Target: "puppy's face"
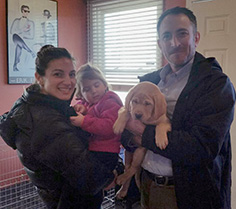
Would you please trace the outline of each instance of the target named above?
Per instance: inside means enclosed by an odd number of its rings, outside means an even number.
[[[149,96],[142,93],[136,93],[132,98],[130,102],[130,112],[131,116],[133,119],[137,119],[146,124],[147,122],[151,117],[153,113],[154,103],[153,99]]]

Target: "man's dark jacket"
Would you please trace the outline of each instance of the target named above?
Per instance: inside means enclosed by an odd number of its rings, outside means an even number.
[[[161,150],[155,146],[155,127],[151,126],[146,127],[142,139],[142,146],[155,152],[172,160],[173,171],[177,201],[179,209],[231,209],[231,155],[230,126],[233,120],[234,114],[235,92],[233,87],[229,79],[222,71],[220,66],[214,58],[204,58],[201,54],[196,53],[188,81],[177,101],[171,122],[172,126],[172,131],[168,133],[169,144],[165,150]],[[140,77],[140,81],[150,81],[158,85],[160,78],[160,74],[162,69]]]
[[[33,85],[24,92],[21,98],[17,100],[10,112],[0,117],[0,134],[6,143],[14,149],[17,149],[18,155],[23,165],[33,184],[38,187],[45,198],[46,203],[48,203],[49,197],[53,196],[54,203],[50,203],[57,205],[57,208],[83,208],[83,201],[86,206],[86,197],[91,197],[101,192],[103,188],[113,181],[114,175],[96,159],[92,157],[87,148],[87,134],[72,125],[69,118],[74,112],[70,107],[70,101],[63,101],[48,95],[39,94],[38,85]]]

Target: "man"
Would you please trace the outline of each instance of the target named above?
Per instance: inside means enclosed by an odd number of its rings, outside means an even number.
[[[22,17],[14,19],[14,20],[11,26],[10,33],[14,36],[12,36],[14,44],[15,44],[15,58],[13,66],[13,71],[19,71],[18,66],[17,66],[20,61],[20,58],[22,53],[22,49],[26,50],[28,52],[33,56],[31,57],[35,57],[35,53],[33,52],[25,41],[26,40],[33,40],[34,38],[35,29],[34,22],[28,19],[28,15],[30,12],[29,6],[25,5],[22,5],[21,8]]]
[[[148,150],[142,165],[141,184],[141,195],[142,208],[155,209],[230,209],[231,207],[231,153],[230,128],[234,115],[235,91],[228,77],[223,73],[221,68],[218,63],[214,58],[206,58],[195,51],[200,39],[200,35],[197,31],[197,25],[196,18],[192,12],[185,8],[176,7],[164,12],[159,19],[157,27],[159,37],[158,44],[168,64],[159,70],[140,77],[140,81],[150,81],[158,85],[163,94],[165,95],[167,103],[167,114],[171,121],[172,129],[168,134],[168,146],[163,150],[159,149],[155,143],[155,127],[151,126],[144,127],[137,121],[131,121],[128,125],[127,129],[136,134],[143,135],[140,144]]]
[[[50,44],[54,45],[55,39],[55,32],[54,27],[50,21],[49,20],[51,16],[50,11],[46,9],[44,10],[43,11],[44,22],[41,23],[43,35],[41,36],[44,40],[44,45],[49,44]]]

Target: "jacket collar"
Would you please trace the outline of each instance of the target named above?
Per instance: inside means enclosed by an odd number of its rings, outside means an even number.
[[[74,93],[72,95],[70,99],[70,100],[65,101],[49,95],[45,95],[40,93],[40,88],[38,84],[33,84],[27,88],[24,92],[22,96],[23,101],[29,104],[33,104],[47,106],[57,110],[59,112],[66,116],[70,116],[71,114],[70,104],[73,97]]]
[[[204,79],[209,75],[211,74],[212,70],[217,70],[222,71],[222,70],[219,64],[214,57],[206,58],[202,55],[200,53],[196,52],[195,55],[194,60],[190,74],[187,84],[188,88],[188,92],[192,90],[194,88]],[[187,93],[186,91],[185,93]]]
[[[196,52],[194,59],[193,65],[190,73],[188,81],[186,85],[180,95],[178,99],[179,101],[182,97],[183,98],[189,97],[188,96],[192,90],[196,88],[199,84],[199,83],[204,82],[204,78],[205,79],[212,74],[212,70],[217,70],[222,71],[222,69],[214,57],[206,58],[202,55],[200,53]]]

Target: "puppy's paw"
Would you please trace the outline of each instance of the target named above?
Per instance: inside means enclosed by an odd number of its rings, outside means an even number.
[[[163,150],[164,149],[167,147],[168,143],[168,141],[167,132],[159,129],[160,128],[156,128],[155,140],[156,146]]]
[[[156,130],[155,139],[156,146],[163,150],[164,149],[166,148],[168,144],[168,140],[167,133],[169,131],[171,131],[171,125],[172,124],[164,122],[166,123],[161,123],[156,126]]]
[[[131,167],[128,169],[122,174],[117,177],[116,183],[119,185],[124,185],[131,180],[131,178],[137,171],[138,170],[132,167]]]
[[[164,137],[162,137],[156,136],[155,140],[156,146],[160,148],[162,150],[166,148],[168,144],[168,141],[166,136]]]
[[[126,125],[129,118],[129,114],[127,110],[123,107],[122,106],[118,112],[118,117],[113,126],[113,130],[115,134],[121,134],[124,130]]]
[[[121,186],[120,190],[116,193],[116,198],[121,200],[125,198],[127,194],[128,190],[129,189],[127,189],[122,186]]]
[[[117,120],[113,126],[113,130],[116,135],[117,133],[117,135],[122,133],[124,131],[125,127],[126,124],[124,122],[123,124],[119,121]]]

